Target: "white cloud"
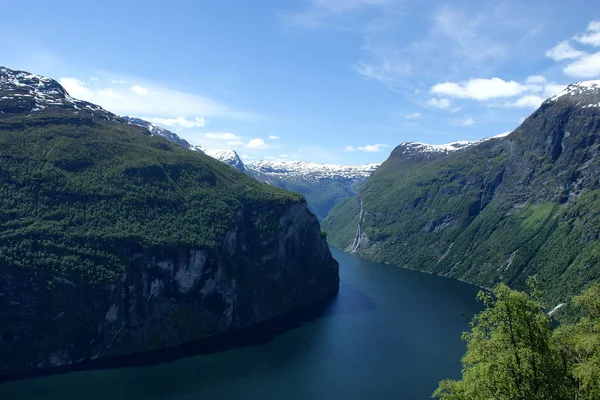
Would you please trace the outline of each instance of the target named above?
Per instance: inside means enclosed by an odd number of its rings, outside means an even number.
[[[527,108],[538,108],[542,104],[544,100],[542,97],[535,95],[526,95],[519,98],[516,102],[508,103],[504,106],[508,107]]]
[[[388,145],[384,144],[373,144],[369,145],[355,147],[353,146],[345,146],[347,147],[343,151],[350,152],[358,151],[369,152],[379,152],[383,151],[383,148],[389,147]]]
[[[521,84],[514,81],[505,81],[500,78],[495,77],[490,79],[484,79],[480,78],[472,79],[466,82],[457,83],[455,82],[445,82],[434,85],[431,89],[432,93],[447,95],[452,97],[473,99],[478,100],[486,100],[494,98],[515,96],[524,92],[528,89]]]
[[[419,112],[415,112],[413,113],[412,113],[405,115],[404,119],[417,119],[421,117],[422,115],[423,114]]]
[[[585,34],[575,36],[574,39],[580,43],[597,47],[600,46],[600,20],[596,20],[589,23],[587,30]]]
[[[458,125],[463,126],[471,126],[475,124],[475,121],[470,117],[465,117],[467,118],[457,121]]]
[[[233,141],[228,141],[226,144],[230,146],[239,146],[243,144],[244,143],[240,140],[231,140]]]
[[[135,85],[130,88],[130,89],[137,94],[141,95],[145,95],[148,94],[149,91],[143,87],[138,85]]]
[[[427,100],[427,105],[438,108],[443,109],[449,109],[452,104],[450,100],[444,98],[440,99],[434,98],[430,98],[432,99]]]
[[[147,82],[134,85],[123,85],[125,79],[109,75],[96,81],[85,82],[73,77],[63,77],[59,81],[73,97],[99,105],[111,112],[121,115],[152,116],[157,118],[172,119],[182,118],[194,121],[198,118],[205,117],[218,117],[250,121],[260,120],[261,116],[257,114],[233,109],[217,101],[200,95],[174,90],[164,86]],[[130,82],[134,79],[126,79]]]
[[[201,117],[192,118],[190,119],[179,116],[181,117],[172,118],[150,117],[144,117],[142,118],[153,123],[171,128],[183,128],[181,129],[189,128],[193,128],[204,127],[206,123],[205,119]]]
[[[237,135],[233,133],[227,132],[209,132],[204,134],[205,138],[209,139],[213,139],[227,141],[239,141],[240,137]]]
[[[562,42],[552,49],[548,50],[546,55],[556,61],[569,60],[573,60],[563,68],[563,73],[568,76],[578,78],[593,78],[600,77],[600,52],[590,53],[575,48],[571,46],[570,41],[574,41],[580,44],[593,46],[597,47],[600,46],[600,20],[594,20],[588,24],[587,28],[585,33],[577,35],[568,40]]]
[[[72,97],[84,99],[90,94],[90,90],[85,87],[85,83],[75,78],[65,77],[67,78],[60,78],[59,82],[67,91]]]
[[[531,85],[535,85],[544,84],[548,81],[547,80],[544,76],[534,75],[535,76],[530,76],[526,79],[525,83]]]
[[[384,150],[382,149],[388,147],[388,145],[386,144],[372,144],[370,145],[360,146],[356,148],[357,150],[367,152],[380,152]]]
[[[554,82],[551,82],[547,83],[544,89],[544,97],[548,98],[564,90],[568,85],[564,84],[558,84]]]
[[[265,149],[269,148],[269,144],[268,146],[263,139],[257,138],[253,138],[255,139],[250,140],[246,145],[247,148],[252,149]]]
[[[580,58],[574,62],[566,66],[563,70],[564,74],[572,77],[579,78],[594,78],[600,76],[600,52],[592,54],[588,54]]]
[[[576,59],[586,54],[586,53],[580,50],[574,48],[570,45],[568,41],[563,41],[558,44],[554,47],[550,49],[546,52],[546,56],[556,61],[560,61],[570,59]]]
[[[278,140],[281,139],[277,136],[273,135],[269,135],[268,138],[270,140]]]

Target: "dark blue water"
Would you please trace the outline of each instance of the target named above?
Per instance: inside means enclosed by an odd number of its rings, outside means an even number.
[[[460,376],[460,358],[466,348],[460,338],[461,332],[468,329],[469,318],[482,307],[475,299],[477,288],[460,282],[363,260],[333,248],[333,255],[340,262],[341,287],[339,295],[310,319],[303,318],[302,323],[264,343],[205,355],[201,355],[150,366],[91,370],[16,381],[0,384],[0,399],[112,400],[127,399],[153,400],[158,399],[180,400],[203,399],[367,399],[371,400],[394,399],[428,399],[440,379]]]

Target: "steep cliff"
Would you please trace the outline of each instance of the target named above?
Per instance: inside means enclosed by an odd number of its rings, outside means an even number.
[[[399,145],[361,189],[358,195],[335,208],[322,225],[331,243],[375,260],[453,277],[490,287],[501,281],[522,289],[528,276],[538,274],[546,289],[546,300],[549,306],[563,302],[600,277],[600,143],[600,82],[582,82],[549,99],[518,128],[508,136],[484,141],[455,151],[426,156],[407,150],[410,144]]]
[[[261,322],[327,298],[338,291],[338,267],[330,253],[318,223],[301,196],[260,183],[203,154],[181,148],[94,105],[72,99],[56,81],[23,72],[1,68],[0,73],[0,361],[0,374],[30,371],[84,361],[170,347]]]

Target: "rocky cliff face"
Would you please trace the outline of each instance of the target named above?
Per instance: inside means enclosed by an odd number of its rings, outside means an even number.
[[[87,361],[168,348],[268,320],[325,299],[338,292],[338,263],[332,258],[317,221],[301,196],[262,184],[198,152],[183,149],[95,106],[72,99],[55,81],[27,73],[1,69],[0,80],[0,185],[0,377]],[[43,96],[37,95],[38,87],[54,87]]]
[[[51,289],[40,287],[32,273],[3,266],[0,270],[0,311],[3,316],[0,373],[21,372],[66,365],[83,361],[166,348],[202,339],[235,329],[251,326],[328,298],[337,292],[338,279],[337,263],[333,260],[314,217],[300,202],[279,219],[279,230],[270,236],[258,237],[254,226],[256,210],[249,207],[237,212],[217,250],[194,248],[164,249],[149,251],[132,251],[129,256],[130,264],[117,280],[105,285],[92,285],[58,276],[52,276]]]

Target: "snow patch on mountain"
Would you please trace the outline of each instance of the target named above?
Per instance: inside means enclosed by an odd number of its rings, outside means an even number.
[[[206,149],[202,148],[205,154],[222,162],[242,172],[248,173],[246,166],[241,159],[238,154],[234,150],[228,149]]]
[[[292,177],[304,177],[316,180],[323,179],[333,179],[340,178],[353,179],[361,177],[365,178],[371,175],[380,164],[369,164],[356,166],[331,164],[324,164],[296,161],[292,162],[282,161],[270,161],[264,160],[255,162],[248,163],[247,166],[250,170],[259,172],[265,175],[281,177],[283,176]]]
[[[58,82],[52,79],[38,75],[22,71],[12,70],[4,67],[0,67],[0,99],[5,107],[10,107],[11,111],[16,112],[32,112],[41,111],[53,107],[62,107],[67,106],[77,111],[82,110],[101,112],[109,119],[115,118],[114,114],[107,112],[100,106],[73,98],[68,93]]]
[[[505,132],[500,134],[477,141],[465,141],[465,140],[435,145],[419,142],[404,142],[399,145],[405,147],[404,152],[414,152],[427,154],[436,153],[449,153],[479,144],[490,140],[502,138],[507,136],[512,132]]]
[[[600,80],[591,80],[589,81],[584,81],[569,85],[566,89],[546,100],[546,103],[558,101],[560,99],[567,100],[573,103],[577,106],[581,106],[583,108],[600,107]]]

